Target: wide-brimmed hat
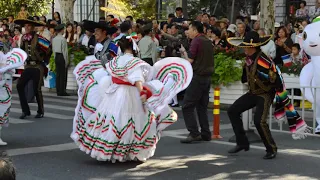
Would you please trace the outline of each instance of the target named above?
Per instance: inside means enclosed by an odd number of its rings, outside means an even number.
[[[108,25],[109,24],[103,21],[97,22],[85,20],[83,24],[84,29],[91,32],[95,29],[97,28],[99,29],[106,30],[109,35],[116,33],[118,29],[115,27]]]
[[[229,43],[230,44],[237,47],[244,48],[255,47],[259,47],[264,45],[268,43],[272,38],[272,36],[271,35],[260,37],[258,33],[254,31],[253,31],[246,33],[246,34],[244,38],[236,37],[228,38],[227,40]]]
[[[46,26],[46,24],[42,22],[38,21],[34,21],[34,18],[30,16],[28,18],[24,19],[15,19],[14,22],[16,24],[23,26],[26,24],[30,24],[36,26]]]

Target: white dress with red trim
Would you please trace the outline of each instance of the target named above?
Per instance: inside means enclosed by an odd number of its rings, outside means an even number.
[[[23,50],[16,48],[14,48],[14,49],[6,54],[1,53],[0,51],[0,126],[7,126],[9,122],[9,116],[11,104],[12,92],[12,76],[14,73],[14,69],[15,69],[23,65],[27,57],[27,55]]]
[[[99,60],[95,60],[92,56],[81,62],[75,69],[74,73],[77,79],[79,87],[78,94],[79,98],[73,125],[73,130],[71,137],[81,149],[93,158],[102,161],[118,161],[123,162],[129,160],[137,160],[144,161],[153,156],[162,131],[177,120],[177,114],[167,105],[176,94],[183,90],[190,84],[193,73],[191,65],[188,61],[180,58],[166,58],[151,66],[138,58],[134,57],[130,54],[126,54],[118,57],[106,64],[106,69],[103,68]],[[140,94],[134,83],[138,81],[142,81],[145,88],[152,94],[144,105],[140,99]]]

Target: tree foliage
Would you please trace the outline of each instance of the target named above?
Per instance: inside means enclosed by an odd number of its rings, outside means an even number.
[[[130,15],[137,19],[139,18],[144,19],[154,19],[156,16],[156,0],[108,0],[108,2],[107,7],[102,7],[101,9],[107,12],[107,14],[111,14],[120,17],[120,19],[124,19],[126,16]]]
[[[9,15],[14,15],[16,16],[20,10],[21,6],[21,5],[26,4],[27,6],[27,10],[32,16],[35,15],[43,15],[48,13],[50,7],[49,7],[52,0],[8,0],[0,0],[0,17],[6,17]]]

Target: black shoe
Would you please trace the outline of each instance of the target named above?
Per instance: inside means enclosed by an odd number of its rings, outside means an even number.
[[[277,153],[278,152],[267,152],[265,156],[264,155],[263,159],[274,159],[276,157]]]
[[[29,111],[29,113],[25,113],[23,112],[21,116],[18,118],[23,119],[27,118],[26,117],[31,115]]]
[[[247,146],[237,146],[239,145],[236,146],[228,151],[228,153],[233,154],[237,153],[243,150],[245,151],[249,151],[250,147],[249,145]]]
[[[209,136],[207,136],[201,135],[202,140],[205,141],[211,141],[213,139]]]
[[[68,93],[64,93],[60,96],[70,96]]]
[[[197,137],[193,137],[190,135],[188,135],[188,137],[179,141],[182,143],[187,143],[188,144],[189,143],[202,141],[202,139],[201,135],[195,136]]]
[[[37,114],[35,117],[36,118],[43,118],[44,116],[43,112],[42,114],[38,113]]]

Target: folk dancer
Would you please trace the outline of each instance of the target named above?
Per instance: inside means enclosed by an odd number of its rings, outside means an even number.
[[[101,60],[103,65],[104,65],[112,59],[116,54],[112,53],[112,51],[110,51],[110,47],[114,45],[111,39],[111,38],[108,37],[108,35],[111,35],[117,31],[117,28],[113,27],[112,27],[105,22],[99,21],[101,22],[85,21],[84,24],[84,28],[87,30],[94,28],[95,30],[95,36],[97,43],[95,46],[94,53],[95,57],[100,60]]]
[[[78,94],[79,98],[73,125],[73,130],[71,137],[79,147],[80,149],[99,161],[118,161],[123,162],[129,160],[145,161],[154,155],[157,143],[161,136],[161,132],[168,126],[177,120],[177,115],[168,105],[172,98],[174,96],[188,86],[192,78],[193,73],[192,68],[189,62],[180,58],[166,58],[151,66],[135,56],[137,47],[131,36],[124,36],[117,42],[124,54],[115,58],[106,64],[104,68],[99,60],[92,56],[88,57],[77,65],[74,71],[79,87]]]
[[[43,75],[44,70],[43,61],[46,57],[50,51],[50,43],[44,38],[36,34],[35,30],[34,30],[36,26],[41,26],[45,25],[42,22],[34,21],[32,17],[28,17],[27,19],[15,19],[14,23],[25,27],[25,34],[22,38],[22,42],[20,48],[25,51],[28,55],[25,65],[25,68],[18,82],[17,87],[18,92],[20,100],[22,110],[22,114],[19,119],[25,119],[26,117],[31,115],[30,110],[25,94],[25,87],[29,80],[33,80],[34,88],[34,92],[38,105],[37,116],[36,114],[35,118],[42,118],[44,115],[43,98],[41,88],[43,81]]]
[[[242,121],[240,117],[241,114],[251,108],[256,107],[256,111],[254,117],[254,123],[259,134],[266,148],[266,155],[262,158],[267,159],[272,159],[276,157],[277,153],[277,146],[272,136],[268,125],[266,121],[271,104],[272,105],[274,98],[276,98],[275,115],[276,120],[282,120],[286,116],[293,139],[301,139],[306,137],[306,133],[310,133],[310,129],[305,122],[299,115],[294,108],[288,97],[284,82],[280,70],[270,58],[261,51],[261,46],[265,45],[271,40],[272,36],[265,36],[261,39],[258,33],[253,31],[247,33],[243,39],[239,38],[228,38],[228,42],[232,45],[243,48],[247,57],[244,69],[243,68],[242,81],[243,83],[248,82],[249,87],[249,91],[234,102],[228,110],[228,115],[232,124],[234,132],[236,136],[236,141],[237,145],[228,152],[231,153],[237,153],[242,150],[249,151],[249,142],[244,130]]]
[[[16,48],[12,49],[11,51],[6,54],[5,54],[1,51],[1,47],[2,45],[0,43],[0,145],[7,145],[7,143],[2,140],[1,137],[1,133],[2,127],[7,127],[9,124],[9,116],[11,104],[11,100],[12,96],[11,97],[12,87],[12,76],[14,73],[14,69],[15,69],[23,65],[25,60],[27,59],[27,55],[23,50]]]

